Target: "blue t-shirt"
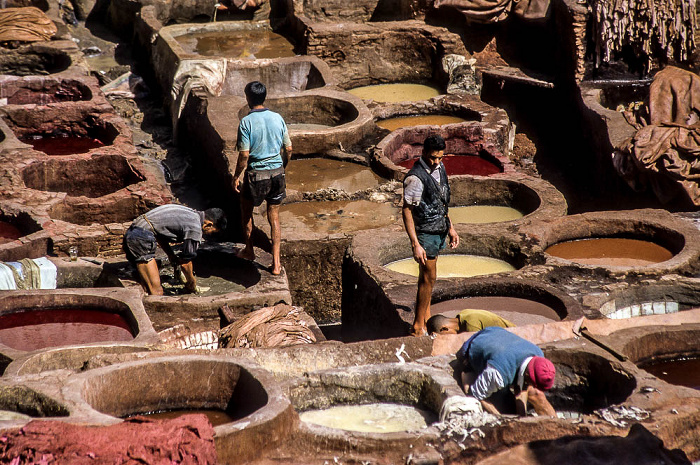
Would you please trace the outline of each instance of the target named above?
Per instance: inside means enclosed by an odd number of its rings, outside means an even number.
[[[267,109],[255,109],[241,119],[238,130],[238,151],[249,151],[249,159],[248,168],[258,170],[269,170],[283,167],[283,162],[280,153],[283,146],[290,147],[291,143],[286,125],[283,119],[279,114]]]

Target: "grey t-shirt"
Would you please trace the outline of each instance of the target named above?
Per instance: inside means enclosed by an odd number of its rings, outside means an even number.
[[[173,204],[167,204],[156,208],[137,218],[133,221],[133,225],[148,230],[152,230],[156,235],[164,238],[170,242],[182,242],[186,240],[191,240],[198,243],[202,241],[202,226],[204,218],[204,213],[181,205]],[[148,220],[144,219],[144,215]]]

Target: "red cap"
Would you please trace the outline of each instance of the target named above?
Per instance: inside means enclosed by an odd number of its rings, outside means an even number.
[[[535,356],[530,361],[528,364],[527,371],[530,378],[536,388],[545,391],[553,387],[556,370],[552,362],[543,357]]]

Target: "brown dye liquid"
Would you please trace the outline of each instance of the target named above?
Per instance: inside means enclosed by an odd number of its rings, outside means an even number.
[[[562,242],[548,247],[545,252],[554,256],[579,263],[589,265],[630,267],[635,266],[643,266],[662,262],[670,259],[674,256],[669,250],[652,242],[634,239],[614,238],[591,238],[586,239]]]
[[[294,47],[285,37],[268,30],[261,29],[259,30],[200,32],[183,35],[175,37],[185,51],[205,56],[219,56],[233,58],[260,59],[265,58],[275,58],[295,56]]]
[[[348,92],[360,98],[368,100],[374,100],[380,102],[391,102],[414,101],[426,100],[441,95],[441,91],[435,87],[421,84],[399,83],[382,84],[358,87],[348,90]]]
[[[431,314],[443,314],[449,317],[454,317],[463,309],[477,309],[490,311],[512,322],[517,326],[529,324],[544,324],[561,319],[554,309],[541,303],[528,299],[512,297],[492,296],[485,296],[481,297],[467,297],[431,304]]]
[[[35,150],[43,152],[49,155],[66,155],[86,153],[91,150],[105,145],[100,140],[88,137],[61,135],[48,135],[46,136],[34,137],[22,139],[22,142],[32,145]]]
[[[280,209],[280,220],[284,234],[285,229],[304,227],[314,232],[331,234],[338,233],[344,233],[380,227],[398,222],[400,217],[399,209],[389,204],[382,204],[364,200],[358,201],[320,201],[302,202],[282,205]]]
[[[134,337],[128,323],[121,315],[98,310],[79,308],[58,308],[60,309],[19,311],[11,314],[0,315],[0,343],[17,350],[29,351],[52,347],[101,342],[131,341]]]
[[[700,390],[700,358],[690,358],[686,359],[659,362],[641,366],[644,370],[665,381],[671,384],[683,386],[692,388],[696,390]]]
[[[23,236],[23,234],[15,226],[8,222],[0,221],[0,244],[11,242]]]
[[[286,169],[286,182],[287,188],[305,192],[313,192],[321,189],[334,188],[350,193],[375,187],[380,184],[381,178],[368,167],[356,163],[323,158],[313,158],[307,159],[291,160]]]
[[[392,131],[405,127],[409,127],[423,125],[442,125],[460,123],[469,121],[460,117],[449,115],[419,115],[417,116],[406,116],[384,119],[376,122],[377,126]]]
[[[202,414],[206,416],[208,420],[214,427],[236,421],[237,420],[223,410],[213,409],[175,409],[173,410],[159,411],[140,414],[137,416],[145,416],[150,419],[159,420],[169,420],[178,418],[181,416],[191,414]],[[131,418],[138,415],[132,415],[125,418]]]

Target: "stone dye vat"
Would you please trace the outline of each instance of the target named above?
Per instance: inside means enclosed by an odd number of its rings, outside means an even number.
[[[279,302],[291,303],[286,274],[272,275],[269,271],[272,256],[256,248],[256,261],[252,262],[235,257],[237,252],[241,248],[242,244],[205,242],[199,247],[197,256],[193,262],[197,283],[201,290],[199,294],[185,294],[180,292],[184,287],[173,275],[172,267],[162,262],[160,268],[162,282],[166,296],[145,296],[144,305],[155,328],[159,331],[183,324],[190,332],[216,330],[220,328],[219,308],[226,304],[234,313],[242,315],[253,309],[273,305]],[[139,286],[133,279],[133,270],[128,263],[123,263],[124,267],[118,273],[126,287]]]
[[[36,161],[23,169],[22,176],[26,187],[42,191],[59,192],[64,192],[73,197],[82,196],[93,198],[101,197],[118,191],[134,184],[145,181],[145,176],[134,169],[129,160],[123,156],[113,155],[103,155],[81,160],[74,160],[69,163],[59,160]]]
[[[66,70],[82,55],[74,41],[61,41],[43,42],[27,45],[11,50],[5,50],[0,58],[0,75],[25,76],[55,74]]]
[[[337,234],[346,234],[361,230],[377,228],[397,223],[400,219],[401,214],[399,209],[390,204],[373,202],[368,200],[340,201],[314,201],[283,204],[280,208],[280,217],[283,237],[288,238],[298,236],[305,231],[312,234],[328,235]]]
[[[401,179],[421,155],[424,140],[428,135],[435,134],[442,136],[446,143],[445,156],[442,161],[449,175],[465,174],[483,176],[488,176],[500,173],[513,173],[514,169],[510,161],[500,151],[496,146],[485,137],[483,125],[477,122],[443,126],[420,126],[403,128],[392,132],[383,139],[377,146],[373,155],[373,163],[381,164],[380,174],[387,172],[395,179]]]
[[[2,385],[0,388],[0,419],[6,426],[10,421],[21,422],[25,422],[34,418],[63,417],[67,417],[69,413],[68,409],[63,405],[55,400],[44,394],[36,391],[28,387],[19,385]]]
[[[585,301],[586,305],[599,311],[609,319],[625,319],[643,316],[673,314],[695,308],[700,307],[700,285],[693,279],[683,278],[676,276],[668,276],[661,282],[655,280],[627,286],[622,289],[607,293],[589,294]]]
[[[49,233],[43,230],[38,219],[31,214],[25,211],[18,211],[12,206],[5,204],[0,204],[0,261],[15,261],[24,258],[36,258],[45,255],[48,251]]]
[[[155,339],[155,334],[141,303],[135,294],[117,290],[104,290],[93,289],[80,291],[70,290],[5,291],[0,298],[0,343],[3,347],[3,352],[12,358],[27,352],[56,347],[63,347],[73,345],[89,345],[106,344],[138,346]]]
[[[288,190],[304,192],[313,192],[324,189],[336,189],[350,194],[363,190],[375,188],[382,182],[382,178],[377,175],[367,166],[347,160],[340,160],[316,157],[291,160],[285,169],[286,185]],[[294,130],[294,125],[290,125],[290,129]]]
[[[84,422],[108,421],[106,415],[121,418],[158,412],[185,413],[196,410],[217,411],[219,417],[226,415],[232,420],[215,427],[215,440],[218,458],[223,463],[244,464],[262,455],[263,451],[274,447],[290,433],[294,420],[293,410],[269,373],[253,364],[242,363],[215,356],[166,356],[149,360],[133,361],[95,369],[74,377],[65,391],[72,401],[85,405],[73,416],[80,416]],[[105,415],[96,415],[96,411]]]
[[[363,339],[393,337],[405,335],[412,320],[417,280],[415,271],[412,275],[390,270],[386,265],[401,260],[413,267],[417,267],[412,257],[411,243],[397,224],[394,228],[386,228],[358,232],[354,236],[343,261],[342,314],[343,331]],[[482,261],[500,266],[500,268],[483,271],[479,277],[477,270],[463,267],[457,270],[463,277],[441,278],[439,273],[433,292],[434,297],[446,295],[462,297],[453,286],[484,280],[483,274],[495,273],[502,278],[515,274],[530,262],[527,253],[515,237],[504,236],[500,230],[489,234],[485,231],[475,235],[462,228],[474,226],[455,225],[460,238],[458,249],[445,249],[438,259],[438,274],[441,264],[447,264],[463,255],[475,261]]]
[[[93,92],[87,84],[79,79],[31,78],[27,77],[20,79],[15,79],[3,76],[0,80],[0,100],[6,99],[6,105],[25,105],[29,104],[42,105],[62,102],[89,101],[93,96]]]
[[[430,115],[400,116],[396,117],[383,119],[376,122],[377,125],[382,128],[391,131],[405,127],[417,126],[421,125],[440,126],[448,124],[456,124],[470,121],[462,117],[451,115],[432,114]]]
[[[560,217],[566,215],[567,205],[563,195],[550,184],[540,179],[524,176],[492,178],[470,178],[456,177],[450,180],[451,196],[451,204],[449,210],[450,219],[455,223],[490,223],[506,221],[517,221],[525,216],[527,219]]]
[[[425,366],[410,363],[402,365],[392,364],[371,365],[313,372],[300,379],[290,381],[286,387],[287,394],[301,418],[299,436],[311,450],[317,448],[325,452],[346,450],[352,444],[353,453],[365,453],[375,451],[379,447],[388,454],[397,454],[412,450],[416,455],[425,451],[425,443],[436,436],[437,430],[429,426],[435,422],[443,402],[449,397],[462,394],[458,385],[446,372]]]
[[[200,30],[192,31],[179,35],[172,35],[186,53],[208,57],[222,57],[236,59],[270,59],[294,56],[294,46],[289,40],[267,28],[258,27],[254,29],[248,29],[237,34],[231,31],[209,30],[204,29],[210,25],[205,25]],[[220,24],[214,27],[221,28]],[[193,26],[189,26],[190,31]]]
[[[586,268],[602,267],[610,270],[641,269],[667,274],[674,270],[691,269],[700,255],[700,232],[689,223],[662,210],[639,210],[619,212],[600,212],[569,216],[547,222],[547,226],[539,224],[524,228],[537,237],[550,263],[565,264],[576,263],[579,267]],[[582,251],[574,250],[557,252],[560,242],[566,248],[583,247]],[[592,245],[591,250],[586,250],[586,245]],[[546,228],[547,232],[542,231],[542,227]]]
[[[463,309],[479,309],[491,311],[519,326],[530,324],[543,324],[563,320],[572,320],[584,315],[581,305],[564,291],[536,280],[526,279],[484,277],[468,283],[451,283],[434,292],[431,304],[431,314],[443,314],[452,318]],[[404,306],[413,307],[415,296],[408,293],[389,292],[389,296],[397,307]]]
[[[496,258],[465,254],[443,254],[437,265],[437,278],[454,278],[478,276],[512,271],[516,269],[507,262]],[[414,277],[418,277],[419,271],[418,265],[412,257],[387,263],[383,266],[388,269],[395,272],[409,275]]]

